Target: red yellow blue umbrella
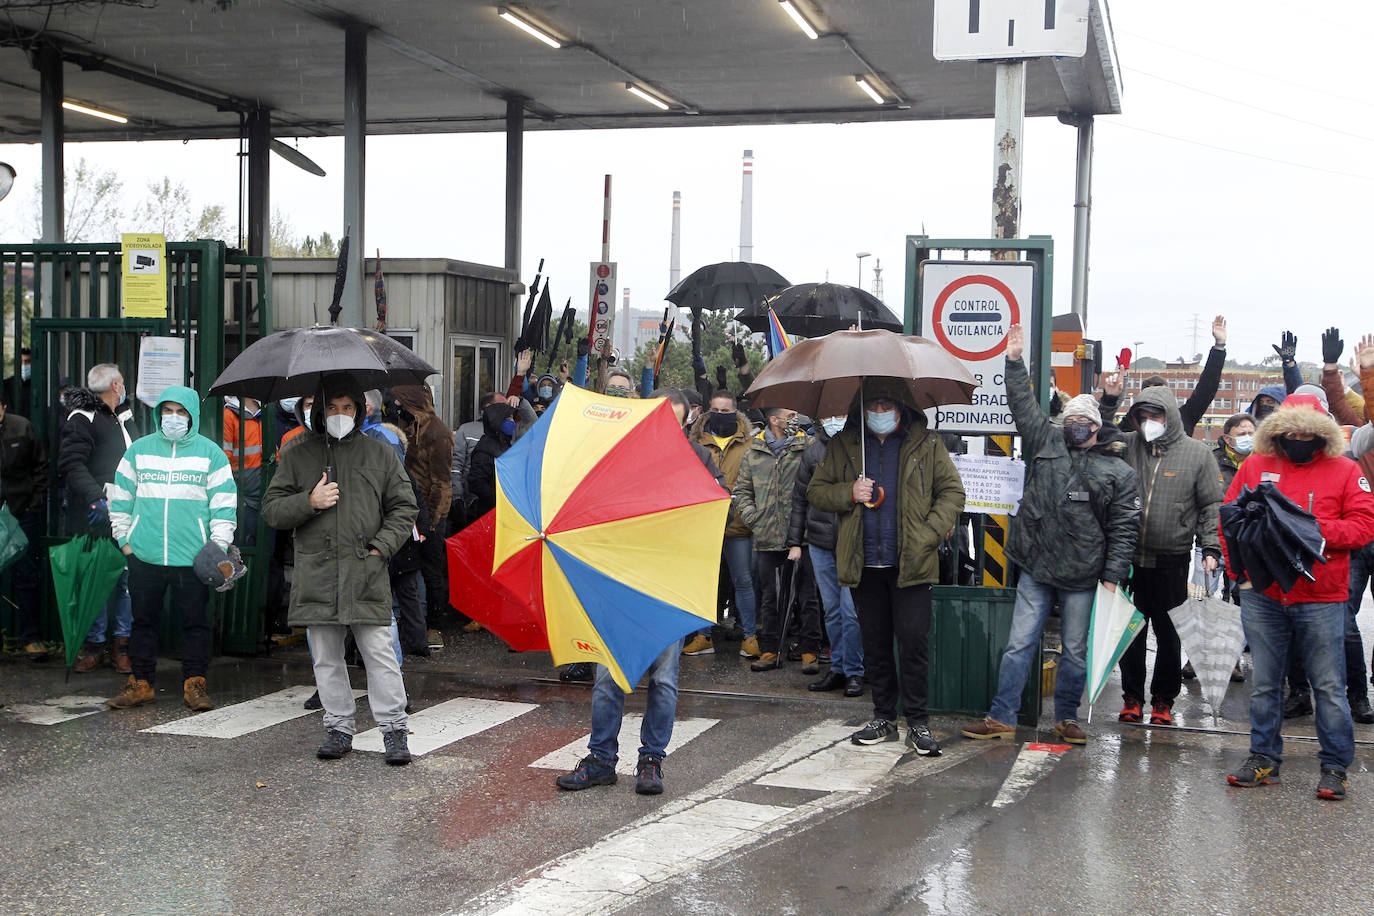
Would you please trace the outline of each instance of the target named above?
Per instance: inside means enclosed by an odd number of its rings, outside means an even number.
[[[497,492],[493,577],[542,615],[554,663],[593,662],[606,664],[618,685],[627,692],[667,644],[714,621],[721,546],[729,499],[687,444],[668,401],[610,398],[568,385],[536,424],[496,462]]]

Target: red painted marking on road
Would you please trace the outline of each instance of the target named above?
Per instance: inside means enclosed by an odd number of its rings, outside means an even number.
[[[1025,748],[1029,750],[1048,752],[1051,753],[1063,753],[1071,750],[1071,746],[1066,744],[1028,743]]]

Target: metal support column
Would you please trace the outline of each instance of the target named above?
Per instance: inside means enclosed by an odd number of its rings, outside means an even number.
[[[1087,317],[1087,298],[1089,265],[1092,171],[1094,118],[1090,115],[1078,116],[1075,122],[1077,130],[1077,161],[1075,193],[1072,280],[1072,312],[1080,317],[1084,328],[1088,328]]]
[[[506,161],[505,184],[505,267],[515,270],[518,276],[521,266],[522,199],[523,195],[523,160],[524,98],[514,97],[506,100]]]
[[[1013,240],[1019,236],[1021,193],[1022,141],[1025,104],[1025,60],[996,63],[994,175],[992,226],[992,238]],[[994,258],[1015,260],[1018,252],[1006,250],[994,252]]]
[[[364,311],[362,297],[364,286],[362,279],[365,250],[365,155],[367,120],[367,46],[369,27],[351,23],[345,29],[344,196],[344,224],[350,239],[347,272],[341,305],[340,326],[361,327]]]
[[[270,168],[271,109],[257,107],[250,112],[247,120],[248,142],[248,162],[247,185],[248,208],[247,229],[247,253],[252,256],[267,256],[271,254]]]
[[[64,94],[62,57],[59,48],[44,44],[36,52],[36,66],[40,73],[42,162],[41,173],[42,203],[42,241],[52,243],[65,242],[64,194],[64,112],[62,105]]]

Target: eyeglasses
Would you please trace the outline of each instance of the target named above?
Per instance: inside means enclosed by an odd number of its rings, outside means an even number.
[[[629,398],[632,392],[631,388],[626,388],[615,386],[608,386],[605,391],[606,396]]]

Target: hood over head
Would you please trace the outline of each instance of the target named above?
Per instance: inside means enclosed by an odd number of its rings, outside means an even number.
[[[1259,424],[1255,433],[1254,454],[1271,455],[1281,455],[1276,439],[1294,433],[1309,433],[1324,440],[1323,454],[1329,457],[1342,457],[1345,452],[1345,440],[1340,426],[1321,406],[1314,396],[1294,394],[1286,398],[1279,407]]]
[[[171,402],[179,405],[185,409],[190,417],[190,426],[186,435],[180,442],[198,433],[200,414],[200,398],[197,392],[187,386],[175,385],[166,388],[158,398],[155,408],[155,414],[157,422],[158,435],[162,435],[161,430],[161,407],[163,403]]]
[[[1287,391],[1286,386],[1279,384],[1262,387],[1245,412],[1255,416],[1259,398],[1266,396],[1271,398],[1275,401],[1276,405],[1282,404],[1287,396]]]
[[[1129,412],[1136,429],[1140,429],[1140,421],[1136,409],[1141,405],[1150,405],[1164,410],[1166,431],[1156,442],[1171,442],[1183,436],[1183,430],[1177,398],[1170,388],[1158,386],[1154,386],[1142,390],[1135,398]],[[1144,441],[1143,434],[1140,441]]]
[[[504,435],[501,431],[500,427],[505,420],[514,418],[515,409],[503,400],[499,400],[484,407],[481,412],[481,419],[485,433],[494,436]]]
[[[1350,449],[1352,458],[1357,460],[1374,448],[1374,424],[1366,424],[1355,429],[1351,434]]]
[[[348,396],[355,403],[355,418],[354,429],[350,434],[356,433],[361,427],[366,413],[364,393],[359,380],[350,373],[339,372],[325,376],[321,383],[322,394],[316,392],[311,411],[310,433],[320,436],[326,435],[326,411],[329,400],[341,396]],[[297,404],[298,413],[301,407]]]
[[[431,389],[426,385],[404,385],[396,386],[391,389],[391,398],[410,414],[417,417],[422,414],[434,414],[434,403]]]

